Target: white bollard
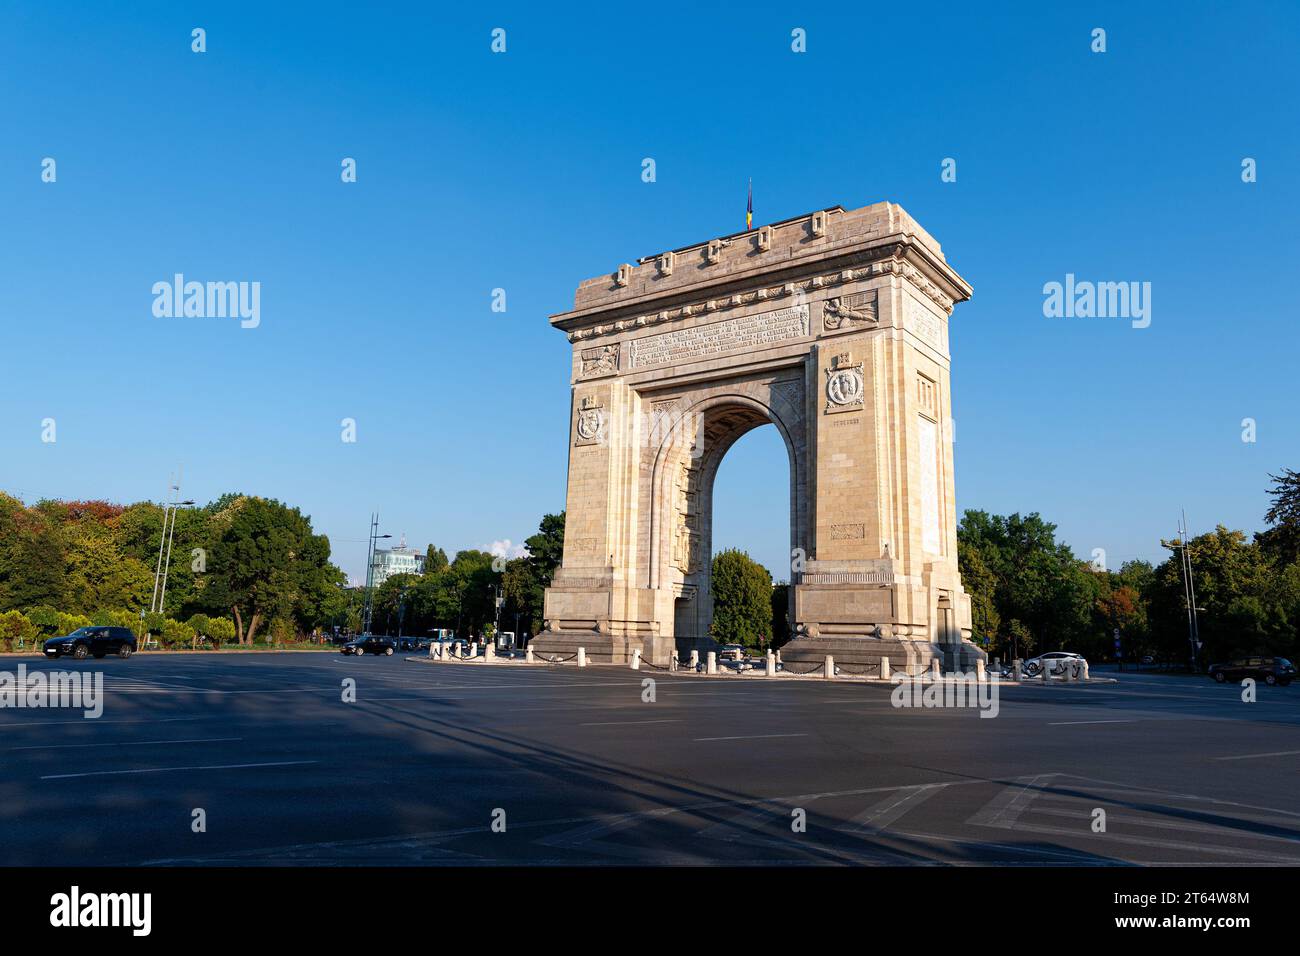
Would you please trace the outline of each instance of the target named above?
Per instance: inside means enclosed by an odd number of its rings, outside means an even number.
[[[978,682],[984,682],[988,680],[986,671],[985,662],[981,660],[976,660],[976,678]]]
[[[577,650],[577,667],[586,667],[587,665],[585,647],[579,647]]]
[[[1021,675],[1022,661],[1018,658],[1011,661],[1012,679],[1015,683],[1021,681]]]
[[[495,661],[495,645],[491,642],[485,642],[484,647],[484,661],[490,663]]]
[[[1050,662],[1044,660],[1041,663],[1041,667],[1040,674],[1042,682],[1048,682],[1050,679]]]
[[[833,656],[828,655],[825,657],[824,668],[824,679],[835,679],[835,666]]]
[[[770,651],[766,654],[765,671],[765,676],[771,677],[775,675],[776,671],[776,659],[774,654]]]
[[[716,652],[708,650],[706,660],[706,674],[717,674],[717,665]]]
[[[640,666],[641,658],[641,649],[638,648],[633,650],[633,656],[631,664],[631,669],[638,670]]]
[[[527,663],[534,663],[534,653],[533,648],[530,644],[526,649],[525,654],[525,658]]]
[[[930,673],[932,680],[939,681],[942,677],[941,664],[938,658],[933,658],[931,662]]]
[[[1089,666],[1086,660],[1082,662],[1081,672],[1081,680],[1085,681],[1085,682],[1089,680]]]
[[[882,656],[880,663],[880,675],[882,680],[891,680],[891,667],[889,659],[887,656]]]
[[[674,649],[671,654],[670,663],[670,672],[676,672],[679,668],[679,656],[678,651]]]
[[[690,652],[689,665],[690,669],[694,671],[698,669],[699,661],[699,650],[693,650]]]

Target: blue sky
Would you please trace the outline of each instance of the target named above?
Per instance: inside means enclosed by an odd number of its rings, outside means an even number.
[[[976,293],[951,322],[958,507],[1043,513],[1083,558],[1103,547],[1112,566],[1131,557],[1158,558],[1183,506],[1193,527],[1261,528],[1268,472],[1300,465],[1294,265],[1297,254],[1297,6],[1288,3],[1222,4],[824,5],[758,4],[718,11],[611,4],[567,12],[556,5],[132,4],[9,4],[0,11],[0,248],[4,358],[0,387],[0,487],[25,497],[161,499],[168,474],[184,462],[186,495],[204,502],[230,489],[282,498],[309,513],[351,575],[361,573],[369,512],[381,512],[383,530],[453,550],[524,538],[565,499],[569,345],[546,317],[570,307],[576,283],[634,258],[740,229],[751,176],[757,224],[828,206],[898,201],[935,236]],[[787,547],[787,463],[775,429],[760,429],[735,446],[718,477],[715,547],[740,546],[779,570]],[[179,272],[196,279],[261,282],[261,326],[249,330],[230,319],[154,318],[151,286]],[[1123,319],[1044,318],[1042,285],[1065,277],[1152,283],[1152,326],[1138,331]],[[489,52],[492,28],[507,29],[507,53]],[[1107,53],[1089,52],[1092,28],[1107,29]],[[357,159],[358,182],[340,183],[342,158]],[[1258,183],[1241,182],[1242,158],[1258,160]],[[207,29],[207,53],[190,52],[192,28]],[[58,182],[41,183],[41,159],[56,158]],[[357,443],[339,441],[342,418],[357,420]],[[489,310],[494,287],[507,289],[507,313]],[[957,182],[940,182],[943,158],[957,159]],[[807,30],[807,53],[790,51],[793,28]],[[57,420],[57,443],[40,442],[45,417]],[[657,182],[641,182],[642,158],[656,159]],[[1240,440],[1245,417],[1257,421],[1257,442]]]

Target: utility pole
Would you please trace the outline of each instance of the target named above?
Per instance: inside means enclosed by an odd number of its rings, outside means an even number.
[[[1179,537],[1185,596],[1187,608],[1188,629],[1192,668],[1194,672],[1198,667],[1199,631],[1192,566],[1188,546],[1187,526],[1185,512],[1182,511],[1179,526]]]
[[[367,559],[366,594],[363,615],[363,636],[369,635],[370,631],[373,607],[373,580],[375,549],[377,540],[391,538],[390,534],[379,535],[378,530],[378,513],[372,513],[368,542]]]

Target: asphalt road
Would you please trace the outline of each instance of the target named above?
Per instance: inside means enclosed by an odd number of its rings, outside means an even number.
[[[1260,689],[1257,703],[1242,703],[1240,687],[1193,678],[1127,673],[1111,684],[1003,687],[996,719],[980,718],[977,709],[895,709],[888,687],[829,681],[714,680],[608,667],[493,667],[302,654],[150,655],[86,662],[4,658],[0,670],[102,670],[107,694],[103,715],[92,721],[69,709],[0,710],[0,864],[187,864],[419,865],[562,864],[1163,864],[1300,865],[1300,686]],[[356,702],[343,701],[344,678],[356,678]],[[654,703],[641,700],[645,677],[656,679]],[[207,816],[205,833],[191,827],[197,807]],[[1105,811],[1105,832],[1093,832],[1096,810]]]

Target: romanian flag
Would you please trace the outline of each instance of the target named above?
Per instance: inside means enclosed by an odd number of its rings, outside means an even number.
[[[752,206],[752,179],[750,179],[749,184],[746,217],[746,231],[752,230],[752,215],[753,211]]]

